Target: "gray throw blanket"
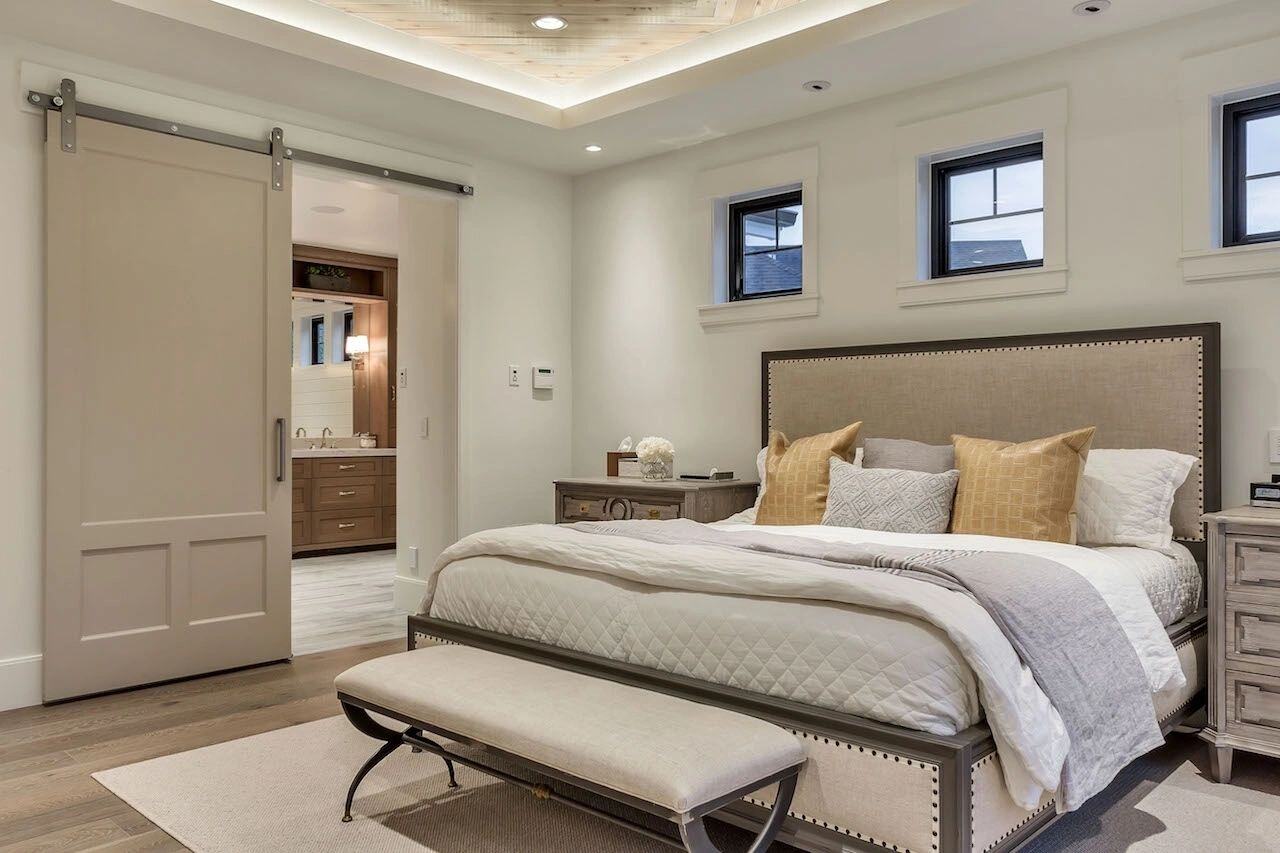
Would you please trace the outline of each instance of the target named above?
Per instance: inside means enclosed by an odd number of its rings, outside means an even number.
[[[570,527],[585,533],[625,537],[658,544],[711,546],[757,552],[852,570],[886,571],[970,595],[988,612],[1058,712],[1070,738],[1070,748],[1063,769],[1058,808],[1071,811],[1106,786],[1125,765],[1163,742],[1147,677],[1133,646],[1103,597],[1084,577],[1054,561],[1030,555],[839,543],[759,532],[727,532],[686,520],[658,522],[583,522]]]

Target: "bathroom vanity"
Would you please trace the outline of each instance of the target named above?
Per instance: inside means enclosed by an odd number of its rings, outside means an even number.
[[[394,545],[396,533],[396,452],[394,448],[378,448],[366,449],[345,447],[324,449],[294,449],[292,454],[293,514],[293,551],[295,555],[331,549]]]

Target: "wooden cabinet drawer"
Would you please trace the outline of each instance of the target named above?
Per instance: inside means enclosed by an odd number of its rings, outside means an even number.
[[[681,514],[681,505],[677,503],[665,503],[649,501],[631,500],[630,505],[630,511],[629,518],[647,520],[669,520],[679,518]]]
[[[1277,674],[1280,674],[1280,607],[1253,603],[1226,602],[1226,654],[1228,659],[1277,667]]]
[[[352,477],[317,479],[312,481],[311,508],[315,510],[329,510],[347,508],[358,508],[375,507],[379,505],[379,478],[370,476],[368,477]]]
[[[396,504],[396,478],[393,476],[385,476],[380,479],[380,491],[381,495],[380,504],[385,507],[394,507]]]
[[[292,484],[292,511],[295,513],[304,512],[310,509],[310,498],[312,481],[308,479],[295,479]]]
[[[343,542],[381,538],[382,524],[382,516],[379,507],[360,510],[350,510],[318,511],[312,514],[312,542],[316,544],[339,544]]]
[[[1276,590],[1280,596],[1280,539],[1229,535],[1226,540],[1227,562],[1227,573],[1226,582],[1229,591],[1255,591]]]
[[[396,456],[389,456],[387,457],[380,457],[380,473],[389,476],[394,476],[396,473]]]
[[[311,543],[311,514],[305,513],[295,513],[292,522],[292,545],[295,547],[302,545],[306,545]]]
[[[562,517],[566,521],[584,521],[605,520],[612,517],[606,514],[607,498],[595,496],[582,496],[562,495],[561,500]]]
[[[396,527],[396,510],[394,506],[383,508],[383,525],[382,536],[385,538],[394,538],[397,536]]]
[[[336,457],[310,460],[313,466],[312,476],[317,478],[334,477],[344,477],[356,475],[364,475],[373,476],[378,474],[380,457]]]
[[[1228,669],[1226,673],[1226,705],[1227,711],[1226,730],[1230,733],[1249,738],[1280,744],[1280,677],[1233,671]]]
[[[311,474],[310,460],[302,459],[292,459],[292,478],[295,480],[309,478]]]

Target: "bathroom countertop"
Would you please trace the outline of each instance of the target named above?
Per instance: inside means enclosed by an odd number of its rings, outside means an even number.
[[[291,450],[293,459],[369,456],[396,456],[396,448],[365,448],[351,447],[319,448],[312,449],[295,447]]]

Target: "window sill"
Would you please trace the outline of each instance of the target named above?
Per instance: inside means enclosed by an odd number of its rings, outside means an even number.
[[[1262,278],[1280,275],[1280,241],[1253,245],[1227,247],[1183,253],[1181,263],[1184,282],[1191,284]]]
[[[819,296],[801,294],[698,306],[699,323],[704,328],[766,321],[812,317],[819,314]]]
[[[898,306],[904,307],[1060,293],[1067,290],[1067,267],[1063,265],[985,274],[978,274],[900,283],[897,287]]]

